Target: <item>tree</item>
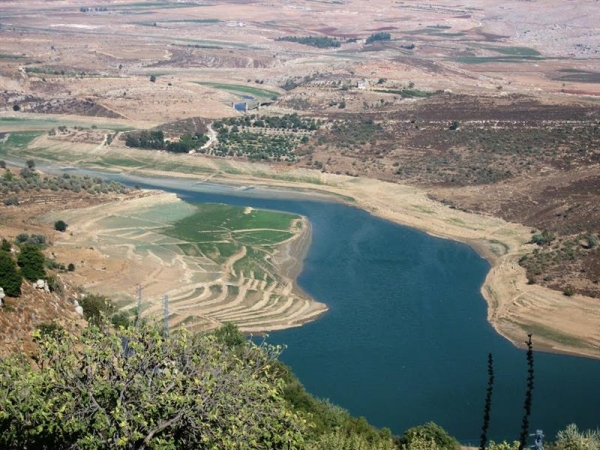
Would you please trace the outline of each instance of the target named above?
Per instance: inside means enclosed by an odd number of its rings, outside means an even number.
[[[106,296],[94,294],[87,294],[85,298],[80,303],[83,310],[84,318],[92,324],[99,325],[113,314],[115,309],[110,299]]]
[[[367,38],[365,42],[367,45],[377,41],[386,41],[391,39],[391,37],[390,33],[384,32],[379,32],[373,34]]]
[[[271,365],[280,352],[278,348],[246,342],[242,348],[230,349],[211,335],[193,335],[183,329],[165,341],[161,330],[143,323],[139,328],[86,327],[79,338],[67,333],[58,339],[50,335],[36,334],[39,343],[35,369],[25,356],[13,355],[0,361],[0,448],[101,449],[105,448],[122,449],[295,449],[303,447],[304,422],[292,411],[281,395],[282,384],[272,373]]]
[[[10,254],[4,251],[0,251],[0,287],[3,288],[6,295],[12,297],[19,297],[21,294],[22,275],[18,272],[17,266]]]
[[[18,265],[21,269],[21,275],[26,279],[30,281],[35,281],[39,279],[44,279],[46,275],[44,269],[45,261],[45,257],[41,251],[36,245],[30,244],[25,244],[21,246],[18,258]]]
[[[226,323],[223,325],[214,332],[216,339],[224,344],[229,348],[233,348],[238,347],[242,345],[246,342],[246,339],[242,333],[238,329],[234,324],[230,323]]]
[[[20,170],[20,174],[22,178],[29,178],[33,176],[34,174],[34,172],[28,167],[24,167]]]
[[[414,441],[424,441],[428,442],[432,441],[436,444],[436,448],[440,450],[460,450],[461,448],[457,440],[451,436],[440,426],[432,422],[428,422],[428,423],[408,429],[403,435],[398,438],[397,444],[399,448],[403,448],[412,449]]]
[[[13,111],[17,112],[21,110],[21,109],[20,105],[16,104],[14,104],[13,107]]]
[[[111,324],[116,327],[123,327],[127,328],[131,325],[131,321],[128,315],[124,312],[120,312],[115,314],[111,317]]]
[[[32,159],[30,159],[26,161],[26,164],[29,169],[34,170],[36,166],[35,161]]]
[[[69,263],[67,267],[67,269],[70,273],[71,272],[75,271],[75,265],[73,263]]]
[[[55,222],[54,225],[55,230],[59,231],[60,232],[65,232],[68,226],[68,224],[62,220],[59,220]]]
[[[4,238],[3,237],[0,246],[0,250],[11,253],[9,252],[12,250],[12,246],[8,240]]]

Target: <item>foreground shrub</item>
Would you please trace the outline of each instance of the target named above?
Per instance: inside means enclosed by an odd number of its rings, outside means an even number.
[[[576,424],[571,424],[566,427],[566,429],[558,433],[554,448],[557,450],[600,450],[600,431],[594,430],[580,431]]]
[[[248,342],[232,350],[211,335],[193,335],[182,330],[165,339],[160,331],[147,324],[137,328],[113,328],[93,326],[86,328],[80,337],[64,333],[58,340],[53,332],[37,334],[40,349],[35,357],[38,367],[32,368],[31,361],[22,356],[13,356],[0,361],[0,448],[112,449],[297,449],[303,447],[303,421],[291,411],[281,395],[282,382],[272,375],[271,364],[280,352],[278,348]]]
[[[432,422],[428,423],[408,429],[404,434],[397,439],[397,444],[399,448],[413,449],[417,450],[421,448],[433,448],[441,450],[460,450],[461,448],[457,440],[451,436],[440,426]],[[434,447],[422,447],[422,445],[434,445]]]

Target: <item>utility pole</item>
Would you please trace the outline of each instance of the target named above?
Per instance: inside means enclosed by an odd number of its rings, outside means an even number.
[[[164,335],[165,339],[168,338],[169,333],[168,316],[169,318],[168,305],[168,295],[164,295],[163,297],[164,305]]]
[[[141,284],[137,284],[137,310],[136,323],[136,327],[139,327],[141,320],[141,313],[142,293],[142,288]]]

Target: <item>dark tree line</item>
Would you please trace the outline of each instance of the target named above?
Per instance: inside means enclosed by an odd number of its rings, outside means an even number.
[[[209,140],[208,136],[202,133],[189,134],[185,134],[180,137],[178,141],[170,142],[165,140],[163,131],[159,130],[153,131],[144,130],[138,133],[131,133],[127,134],[125,142],[128,147],[132,147],[145,149],[164,150],[175,153],[186,153],[192,150],[199,148]]]
[[[278,41],[286,41],[298,43],[315,47],[320,48],[337,48],[341,46],[341,42],[336,39],[323,36],[310,36],[306,37],[290,36],[285,36],[275,39]]]

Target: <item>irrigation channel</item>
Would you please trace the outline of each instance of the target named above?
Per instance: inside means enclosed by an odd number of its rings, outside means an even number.
[[[291,366],[307,389],[316,396],[326,398],[378,426],[387,427],[399,434],[409,427],[433,420],[463,442],[477,445],[481,429],[487,378],[487,354],[494,354],[495,383],[489,436],[495,440],[518,440],[525,396],[527,372],[526,354],[498,335],[486,320],[486,304],[479,291],[489,268],[489,264],[467,245],[437,238],[375,217],[364,211],[342,203],[321,201],[288,193],[263,189],[241,189],[215,184],[200,184],[190,180],[128,178],[112,176],[117,181],[174,192],[186,201],[220,203],[291,212],[307,216],[312,225],[312,241],[297,283],[305,292],[329,306],[330,310],[321,318],[304,326],[270,334],[268,342],[288,346],[280,358]],[[581,429],[600,427],[600,361],[569,356],[536,352],[531,432],[540,427],[551,439],[569,423],[577,423]]]

